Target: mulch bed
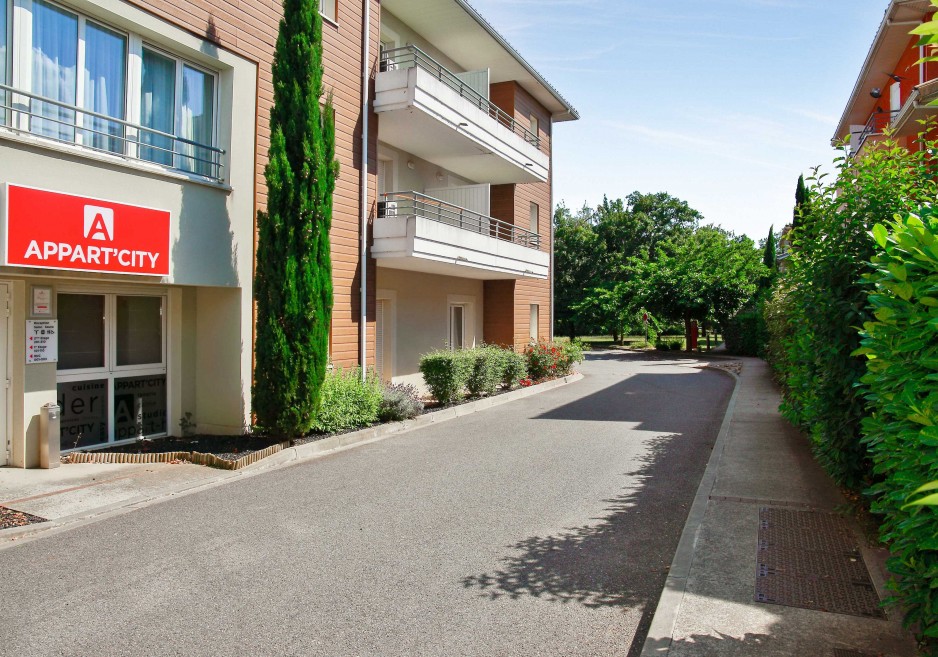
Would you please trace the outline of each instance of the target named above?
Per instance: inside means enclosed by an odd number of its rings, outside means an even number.
[[[47,519],[43,518],[27,513],[18,511],[5,507],[0,506],[0,529],[5,529],[23,526],[36,523],[47,522]]]

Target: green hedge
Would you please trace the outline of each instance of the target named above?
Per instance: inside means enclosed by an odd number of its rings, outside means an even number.
[[[862,383],[867,387],[866,398],[871,413],[863,422],[864,439],[874,464],[877,481],[871,488],[874,512],[882,515],[881,537],[889,543],[894,555],[887,565],[896,578],[892,585],[897,601],[907,610],[906,623],[918,623],[924,636],[938,638],[938,509],[931,507],[904,508],[915,490],[924,483],[938,479],[938,278],[938,211],[926,206],[918,216],[913,215],[874,227],[872,234],[881,251],[873,258],[874,271],[866,277],[874,289],[868,298],[875,318],[864,324],[861,347],[854,353],[868,358]]]
[[[763,312],[762,303],[758,303],[755,309],[747,310],[741,312],[727,322],[723,328],[723,336],[727,352],[734,355],[757,356],[762,357],[765,352],[765,347],[768,337]]]
[[[378,421],[380,408],[384,394],[384,386],[378,377],[371,373],[362,382],[361,369],[355,368],[348,370],[337,369],[327,374],[321,390],[321,403],[312,430],[316,433],[331,433],[368,426]]]
[[[460,400],[467,394],[475,396],[495,393],[499,387],[510,388],[526,376],[524,357],[512,350],[490,345],[483,345],[475,348],[456,350],[442,349],[423,355],[418,367],[428,388],[435,399],[441,403],[446,404]]]
[[[862,420],[869,413],[861,380],[866,371],[865,360],[853,354],[860,345],[858,329],[872,318],[867,306],[868,287],[862,277],[870,272],[876,245],[870,235],[872,226],[897,214],[904,215],[938,196],[931,155],[936,143],[923,143],[921,150],[910,151],[887,136],[856,157],[838,157],[836,178],[831,182],[816,174],[810,181],[806,211],[798,215],[799,224],[789,236],[792,246],[778,285],[785,294],[780,297],[778,291],[769,306],[771,332],[769,354],[782,386],[783,400],[781,411],[786,418],[809,435],[816,458],[839,484],[859,491],[873,482],[872,463],[863,439]],[[784,318],[776,317],[783,305]]]

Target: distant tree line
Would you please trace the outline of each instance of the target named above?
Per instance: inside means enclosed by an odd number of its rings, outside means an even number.
[[[717,226],[703,224],[703,216],[685,202],[666,193],[643,194],[635,191],[624,199],[604,200],[596,209],[585,206],[575,213],[562,204],[555,211],[555,332],[572,338],[587,335],[612,335],[616,341],[629,334],[643,334],[647,325],[653,335],[661,330],[689,332],[691,321],[725,323],[751,300],[770,275],[770,269],[762,263],[767,253],[746,236],[738,236]],[[775,241],[770,231],[773,255]]]

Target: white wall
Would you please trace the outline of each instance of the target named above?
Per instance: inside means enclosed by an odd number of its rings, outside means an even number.
[[[418,369],[420,356],[430,351],[445,347],[449,339],[449,301],[454,298],[461,303],[471,299],[473,318],[467,317],[466,345],[481,344],[483,333],[483,282],[478,280],[432,275],[378,267],[376,288],[394,293],[396,323],[394,327],[392,342],[387,342],[385,348],[395,348],[395,359],[394,381],[412,383],[422,387],[423,381]]]

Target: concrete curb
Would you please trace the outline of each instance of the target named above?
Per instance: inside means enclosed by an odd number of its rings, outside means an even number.
[[[584,376],[578,372],[568,376],[525,388],[520,389],[425,414],[404,422],[384,424],[288,448],[248,466],[242,469],[250,471],[282,466],[289,463],[300,462],[379,441],[385,438],[453,419],[507,403],[581,380]]]
[[[196,483],[189,482],[148,495],[141,496],[46,522],[0,530],[0,551],[13,546],[66,531],[171,499],[210,489],[240,478],[250,477],[370,443],[514,401],[579,381],[584,377],[580,372],[541,384],[425,414],[411,421],[381,425],[285,449],[257,462],[237,470],[220,470],[217,477]]]
[[[735,379],[735,386],[727,407],[722,424],[683,529],[668,575],[641,652],[639,657],[661,657],[669,654],[678,613],[684,598],[700,530],[709,502],[709,498],[716,482],[718,469],[727,443],[741,380],[736,374],[719,368],[708,368],[709,371],[720,372]]]

